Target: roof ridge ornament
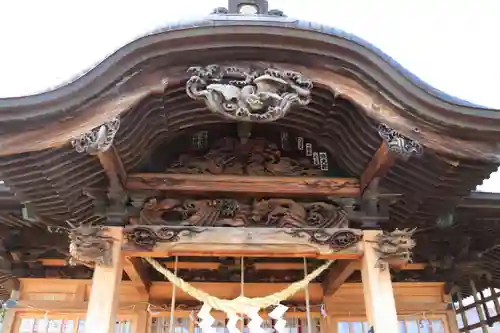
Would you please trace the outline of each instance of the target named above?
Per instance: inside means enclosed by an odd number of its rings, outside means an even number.
[[[103,152],[109,149],[113,143],[114,138],[119,129],[120,125],[120,120],[119,116],[115,116],[106,122],[101,125],[94,128],[89,131],[83,133],[78,136],[71,139],[71,144],[75,149],[79,153],[87,153],[91,154],[99,152]]]
[[[234,121],[266,123],[275,121],[285,116],[292,106],[297,105],[304,106],[310,103],[313,85],[312,81],[306,78],[300,73],[292,71],[281,71],[269,68],[262,70],[250,70],[234,66],[223,67],[214,64],[203,67],[189,67],[188,72],[192,74],[186,85],[186,94],[194,100],[203,100],[209,110],[220,115],[225,118]]]
[[[268,14],[268,0],[228,0],[228,5],[229,13],[232,14],[253,15],[264,14]]]
[[[211,15],[234,15],[236,14],[249,16],[254,15],[264,15],[271,16],[286,17],[283,11],[278,9],[268,9],[268,4],[267,0],[229,0],[228,7],[217,7],[212,10]]]

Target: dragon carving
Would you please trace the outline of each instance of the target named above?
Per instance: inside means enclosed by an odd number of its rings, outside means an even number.
[[[192,75],[186,84],[186,94],[193,99],[204,101],[209,110],[216,113],[229,120],[248,122],[272,122],[284,117],[293,105],[306,106],[311,100],[312,81],[305,79],[299,72],[285,71],[280,71],[273,69],[250,71],[237,67],[223,67],[216,65],[210,65],[205,67],[192,67],[187,70]]]
[[[405,229],[401,230],[397,229],[389,233],[385,231],[382,233],[376,236],[374,249],[378,256],[380,267],[386,267],[381,263],[390,263],[405,264],[411,262],[411,251],[416,245],[416,244],[412,237],[416,229]]]
[[[69,233],[70,245],[69,249],[70,255],[70,264],[80,263],[90,265],[94,264],[106,266],[112,266],[112,254],[113,238],[106,235],[106,228],[99,226],[81,226],[71,230]]]
[[[263,138],[249,139],[243,146],[238,139],[226,137],[218,140],[208,152],[201,156],[194,156],[190,154],[182,154],[165,172],[170,173],[207,174],[220,175],[218,174],[240,175],[263,176],[322,176],[322,171],[307,158],[294,159],[287,157],[282,157],[281,152],[276,145]]]
[[[346,212],[336,204],[328,202],[301,202],[290,199],[282,199],[278,198],[265,200],[259,200],[243,199],[239,200],[226,198],[210,199],[172,199],[168,198],[161,200],[153,198],[147,200],[141,212],[141,224],[166,224],[193,226],[223,226],[240,227],[255,226],[289,228],[302,228],[306,227],[321,228],[348,228],[348,217]]]

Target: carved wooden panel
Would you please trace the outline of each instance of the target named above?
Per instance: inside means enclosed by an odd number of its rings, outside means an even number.
[[[282,198],[261,199],[239,198],[200,198],[192,197],[184,198],[180,196],[174,197],[152,197],[147,199],[139,213],[138,224],[167,225],[183,225],[221,227],[225,226],[234,227],[277,227],[284,228],[288,227],[301,228],[307,227],[318,228],[344,228],[348,227],[347,213],[341,205],[332,200],[304,201]]]
[[[124,245],[124,251],[126,255],[159,257],[172,256],[242,256],[285,257],[307,257],[349,259],[356,259],[363,255],[358,243],[362,238],[362,231],[354,229],[320,229],[306,228],[300,229],[284,228],[280,229],[264,228],[233,228],[199,227],[132,226],[125,229],[126,241]]]

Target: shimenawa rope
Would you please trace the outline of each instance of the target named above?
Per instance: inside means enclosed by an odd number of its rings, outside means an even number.
[[[220,299],[194,287],[187,282],[177,276],[154,259],[150,257],[143,258],[153,266],[156,270],[162,274],[174,285],[201,302],[208,305],[214,309],[226,312],[228,314],[245,313],[247,308],[257,308],[261,309],[266,308],[272,305],[276,305],[290,297],[300,290],[304,288],[324,271],[332,264],[333,260],[328,261],[313,271],[303,279],[293,283],[286,288],[278,292],[264,297],[248,298],[244,296],[240,296],[232,300]]]

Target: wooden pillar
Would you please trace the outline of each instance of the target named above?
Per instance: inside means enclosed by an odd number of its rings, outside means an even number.
[[[149,318],[147,309],[147,305],[141,305],[136,308],[136,316],[133,327],[133,333],[147,333],[148,331],[148,322]]]
[[[328,307],[327,310],[327,315],[326,317],[322,317],[320,323],[320,332],[323,333],[337,333],[338,331],[338,324],[335,315],[328,313]]]
[[[446,324],[448,325],[448,329],[450,333],[459,333],[460,331],[458,326],[456,314],[454,310],[447,310],[446,313]]]
[[[394,296],[389,267],[380,268],[377,262],[378,258],[374,249],[374,242],[379,231],[364,231],[364,254],[361,267],[362,279],[367,320],[369,325],[373,327],[375,333],[399,333],[398,321]]]
[[[96,266],[94,272],[92,283],[92,287],[89,302],[85,327],[86,333],[114,333],[115,325],[117,318],[119,288],[123,273],[123,258],[121,252],[121,248],[123,241],[123,232],[121,227],[110,227],[109,235],[114,238],[112,253],[112,267]]]

